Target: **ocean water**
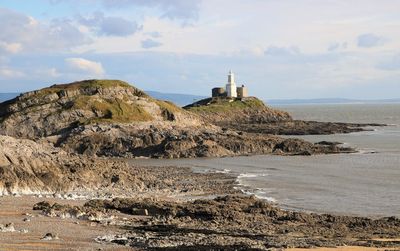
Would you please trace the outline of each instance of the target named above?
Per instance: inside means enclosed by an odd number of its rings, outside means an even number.
[[[195,171],[213,171],[233,173],[238,176],[239,188],[247,192],[275,202],[282,207],[287,209],[323,213],[329,213],[377,217],[382,216],[395,216],[400,217],[400,104],[369,105],[357,104],[350,105],[311,105],[285,106],[277,107],[291,113],[295,119],[326,121],[335,121],[361,123],[384,123],[390,125],[385,127],[372,127],[372,131],[347,134],[312,136],[295,136],[314,142],[324,140],[341,142],[358,149],[360,153],[310,156],[259,156],[220,158],[208,158],[173,160],[135,160],[138,164],[191,166]]]

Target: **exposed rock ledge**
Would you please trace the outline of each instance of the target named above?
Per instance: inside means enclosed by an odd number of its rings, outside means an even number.
[[[229,195],[213,199],[178,202],[178,201],[158,199],[139,199],[135,198],[127,199],[116,198],[112,200],[91,200],[82,207],[56,204],[51,204],[45,201],[36,204],[33,208],[51,217],[64,216],[87,219],[101,223],[106,227],[117,224],[122,232],[96,237],[96,241],[104,244],[111,243],[149,250],[278,250],[291,247],[305,248],[345,246],[384,247],[400,248],[400,242],[396,241],[400,232],[400,219],[393,217],[374,219],[359,217],[311,214],[302,212],[286,211],[254,197],[238,196]],[[118,212],[128,215],[140,215],[141,217],[123,220],[114,216]]]
[[[385,126],[384,124],[368,123],[353,123],[325,122],[294,120],[287,112],[271,108],[267,106],[260,100],[254,97],[241,99],[219,98],[210,98],[199,101],[185,107],[185,109],[198,115],[208,122],[221,127],[252,133],[258,133],[278,135],[321,135],[341,133],[350,133],[371,130],[367,127],[376,126]]]
[[[133,166],[122,160],[86,157],[68,153],[63,150],[44,143],[40,144],[30,140],[23,140],[5,136],[0,136],[0,195],[19,194],[51,194],[55,193],[62,194],[72,193],[79,194],[85,197],[103,197],[108,194],[118,195],[123,197],[134,194],[141,193],[174,194],[178,193],[201,194],[213,193],[218,190],[222,193],[231,190],[235,183],[234,179],[220,174],[196,174],[191,172],[190,168],[165,167],[159,168]],[[184,175],[186,183],[180,182]]]
[[[218,127],[207,127],[187,126],[183,127],[173,123],[153,124],[141,127],[130,125],[91,125],[79,127],[75,129],[68,135],[57,140],[56,145],[73,152],[81,154],[103,156],[134,157],[169,158],[217,157],[262,154],[297,155],[306,155],[330,153],[343,153],[354,152],[354,149],[342,147],[334,144],[315,144],[299,139],[295,139],[291,138],[287,139],[275,136],[264,134],[239,132],[232,130],[225,130]]]

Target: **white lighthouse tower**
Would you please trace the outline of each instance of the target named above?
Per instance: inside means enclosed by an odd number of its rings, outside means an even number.
[[[231,69],[228,75],[228,82],[226,86],[226,89],[227,97],[231,97],[236,98],[237,96],[237,89],[234,78],[234,74]]]

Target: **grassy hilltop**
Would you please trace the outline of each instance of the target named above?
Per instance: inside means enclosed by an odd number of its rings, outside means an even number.
[[[17,134],[31,137],[57,134],[64,130],[80,125],[84,125],[96,123],[135,123],[157,121],[174,121],[188,113],[188,112],[170,102],[158,100],[154,99],[141,90],[125,82],[118,80],[86,80],[67,84],[60,84],[51,86],[43,89],[22,94],[16,98],[0,104],[0,119],[3,129],[8,132],[15,131],[14,127],[18,125],[22,130]]]
[[[242,123],[265,122],[271,122],[291,120],[290,115],[286,112],[273,109],[265,105],[262,101],[255,97],[239,98],[236,99],[219,97],[217,98],[210,98],[204,99],[184,107],[184,109],[199,115],[211,122],[220,125],[224,125],[228,123]]]

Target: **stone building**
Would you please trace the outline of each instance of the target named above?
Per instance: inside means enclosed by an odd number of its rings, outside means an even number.
[[[235,81],[234,73],[231,70],[228,75],[228,82],[225,89],[222,87],[216,87],[212,89],[212,97],[219,97],[238,98],[243,98],[248,97],[248,92],[247,88],[243,84],[241,87],[237,87]]]
[[[240,98],[248,97],[248,91],[246,86],[245,88],[245,85],[240,86],[242,87],[237,87],[237,97]]]
[[[224,88],[222,87],[215,87],[217,88],[213,88],[212,91],[212,97],[226,97],[226,93]]]

